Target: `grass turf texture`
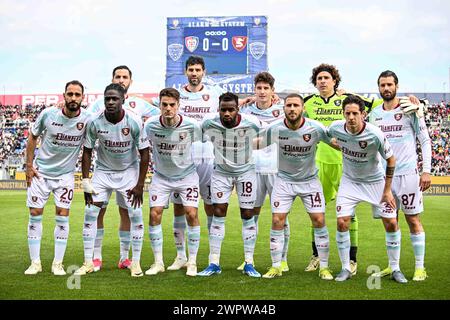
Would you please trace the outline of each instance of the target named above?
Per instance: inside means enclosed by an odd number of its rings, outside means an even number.
[[[372,219],[370,207],[366,204],[360,204],[357,210],[359,225],[358,275],[343,283],[320,280],[317,272],[303,272],[311,254],[311,237],[310,222],[298,198],[295,202],[292,212],[289,216],[291,231],[288,260],[290,271],[275,279],[256,279],[245,276],[235,269],[243,260],[243,249],[240,220],[236,196],[231,199],[227,218],[225,239],[222,246],[221,260],[222,274],[209,277],[187,277],[184,269],[177,271],[167,271],[156,276],[146,276],[139,278],[131,278],[129,271],[117,269],[119,250],[118,228],[119,220],[118,210],[113,199],[105,217],[105,234],[103,242],[103,269],[99,272],[81,277],[80,289],[68,289],[67,282],[74,283],[74,278],[53,276],[50,271],[54,253],[54,209],[53,196],[48,202],[44,212],[41,257],[43,272],[35,276],[27,276],[22,273],[30,265],[27,238],[28,211],[25,191],[0,191],[0,250],[2,257],[0,264],[0,299],[216,299],[251,300],[307,299],[450,299],[450,241],[449,197],[425,197],[425,213],[422,218],[426,233],[426,250],[425,265],[430,278],[423,282],[411,281],[414,270],[414,258],[408,229],[403,215],[400,220],[402,235],[401,269],[410,282],[402,285],[384,277],[378,289],[368,289],[368,276],[367,269],[371,264],[383,268],[387,266],[384,230],[381,221]],[[84,208],[82,193],[76,193],[72,205],[70,220],[70,235],[64,262],[65,268],[74,265],[80,266],[83,261],[82,231]],[[255,267],[263,274],[271,264],[269,241],[271,216],[267,199],[259,221],[259,234],[255,255]],[[326,218],[330,235],[330,266],[335,276],[341,269],[335,239],[336,221],[333,202],[327,209]],[[171,264],[176,254],[172,233],[173,210],[165,210],[163,221],[164,247],[164,259],[166,267]],[[200,213],[201,239],[197,262],[199,272],[207,266],[209,249],[206,228],[206,217],[202,209]],[[144,201],[145,237],[141,261],[143,271],[147,270],[154,260],[148,236],[148,193]]]

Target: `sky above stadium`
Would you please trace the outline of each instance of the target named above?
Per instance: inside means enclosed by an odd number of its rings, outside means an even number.
[[[38,0],[0,0],[0,28],[2,36],[0,51],[0,94],[41,93],[61,93],[67,80],[78,79],[85,84],[88,93],[102,92],[111,79],[111,71],[115,66],[125,64],[132,68],[134,81],[131,92],[157,92],[164,87],[166,60],[166,17],[226,16],[264,15],[268,17],[268,69],[276,78],[276,90],[298,90],[302,92],[315,91],[309,81],[312,68],[323,62],[337,65],[342,77],[341,87],[353,92],[377,92],[376,80],[380,72],[389,69],[397,73],[400,80],[400,90],[404,92],[449,92],[450,80],[450,1],[442,0],[355,1],[242,0],[217,1],[167,0],[161,2],[101,0],[44,1]]]

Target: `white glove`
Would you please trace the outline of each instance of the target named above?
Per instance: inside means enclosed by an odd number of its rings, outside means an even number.
[[[91,179],[89,178],[83,178],[82,181],[82,187],[84,192],[87,193],[93,194],[97,195],[98,194],[94,189],[91,183]]]
[[[400,105],[400,107],[403,113],[406,114],[410,114],[415,112],[419,118],[423,118],[424,117],[424,113],[425,105],[421,103],[417,104],[413,104],[409,99],[408,97],[403,97],[399,99]]]

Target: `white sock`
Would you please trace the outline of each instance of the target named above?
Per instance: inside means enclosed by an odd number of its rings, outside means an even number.
[[[242,227],[242,234],[244,245],[244,250],[245,262],[248,264],[254,264],[253,258],[255,249],[257,234],[255,220],[254,222],[254,217],[253,217],[249,219],[242,219],[243,224]]]
[[[173,231],[176,249],[177,249],[177,257],[179,258],[186,259],[185,237],[186,225],[186,219],[184,215],[182,216],[174,216],[173,227]]]
[[[35,261],[40,260],[40,247],[42,235],[42,220],[43,216],[41,215],[35,216],[29,215],[28,232],[28,240],[29,252],[31,261]]]
[[[97,259],[102,260],[102,243],[104,235],[104,230],[102,227],[101,229],[97,229],[97,231],[94,246],[94,259]]]
[[[272,262],[272,266],[275,267],[281,267],[282,251],[284,243],[284,230],[277,230],[271,229],[270,234],[270,249]]]
[[[87,206],[86,204],[85,211],[84,221],[83,228],[83,235],[84,253],[85,261],[93,261],[93,255],[95,239],[97,231],[97,220],[100,210],[101,209],[94,205]]]
[[[320,261],[320,268],[327,268],[328,266],[329,252],[329,234],[326,226],[325,226],[321,228],[314,228],[314,237],[317,250]]]
[[[131,241],[132,253],[132,262],[139,262],[140,260],[142,249],[144,234],[144,225],[142,213],[142,208],[128,208],[128,212],[131,223],[130,230]],[[128,257],[128,250],[127,255]]]
[[[225,233],[225,217],[218,217],[214,216],[212,222],[209,234],[209,242],[210,250],[209,259],[209,263],[213,263],[219,265],[220,259],[221,245],[223,241]]]
[[[400,256],[401,242],[401,232],[402,231],[398,230],[395,232],[386,232],[386,243],[387,251],[389,262],[389,267],[390,265],[392,271],[395,271],[400,270],[399,265]]]
[[[342,269],[346,269],[351,272],[350,263],[350,235],[349,231],[341,232],[337,231],[336,234],[336,241],[337,243],[338,251],[342,266]]]
[[[207,216],[207,221],[208,231],[208,235],[211,227],[211,226],[213,218],[213,216]]]
[[[54,231],[55,250],[54,253],[54,261],[60,263],[63,261],[67,245],[67,242],[69,234],[69,216],[55,216],[55,221],[56,223]]]
[[[197,255],[199,247],[200,237],[200,226],[189,226],[187,227],[188,231],[188,241],[189,261],[191,263],[196,264]]]
[[[163,235],[161,225],[158,225],[154,226],[149,226],[149,235],[155,262],[155,263],[159,263],[164,264],[163,261]]]
[[[284,245],[282,251],[282,261],[287,261],[287,256],[289,244],[290,236],[290,226],[288,218],[288,216],[286,216],[285,223],[283,231],[284,231]]]
[[[131,235],[130,231],[127,231],[119,230],[120,251],[120,261],[123,261],[129,258],[129,251],[131,239]]]
[[[410,234],[410,236],[412,244],[415,257],[415,268],[424,268],[425,245],[425,232],[420,232],[422,233],[414,234]]]

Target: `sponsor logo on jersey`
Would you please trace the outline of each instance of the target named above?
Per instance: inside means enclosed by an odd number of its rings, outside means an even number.
[[[32,196],[32,201],[35,202],[38,200],[37,196]]]
[[[280,204],[278,201],[275,201],[274,203],[274,207],[278,208]]]
[[[182,55],[183,51],[183,45],[181,44],[176,43],[174,44],[170,44],[168,47],[168,53],[170,58],[174,61],[175,61],[179,60]]]
[[[185,37],[185,45],[188,50],[192,53],[193,52],[197,49],[199,42],[199,38],[195,36],[187,36],[189,37]]]
[[[280,110],[274,110],[273,109],[272,114],[274,117],[278,117],[280,114]]]
[[[131,101],[130,100],[129,105],[131,108],[135,108],[136,106],[136,102],[135,101]]]
[[[365,149],[367,146],[367,141],[359,141],[359,146],[363,149]]]
[[[167,136],[155,133],[155,136],[160,138],[164,138]]]
[[[263,56],[265,52],[266,44],[262,42],[254,42],[249,45],[251,55],[257,60],[258,60]]]
[[[203,94],[202,97],[204,101],[208,101],[210,99],[210,95],[208,94]]]
[[[98,129],[97,133],[102,134],[108,134],[108,131],[106,130],[107,131],[99,130]]]
[[[124,135],[126,136],[130,133],[130,129],[128,128],[122,128],[122,130],[121,130]]]
[[[151,199],[152,197],[152,201],[156,201],[157,199],[157,195],[152,195]]]
[[[63,126],[63,124],[55,122],[52,122],[51,125],[61,127]]]
[[[402,118],[402,113],[396,113],[394,116],[395,120],[400,121]]]
[[[305,134],[304,133],[303,138],[305,142],[309,142],[311,139],[311,134]]]
[[[81,131],[83,129],[84,125],[85,124],[80,122],[78,123],[77,124],[77,129]]]
[[[223,192],[217,192],[217,196],[218,198],[222,198],[223,194]]]
[[[341,106],[342,102],[341,100],[335,100],[334,102],[335,106]]]
[[[187,136],[187,132],[180,132],[179,135],[179,139],[180,141],[185,139]]]
[[[233,36],[232,39],[232,44],[235,49],[236,50],[240,52],[241,51],[245,49],[247,45],[247,36]]]

